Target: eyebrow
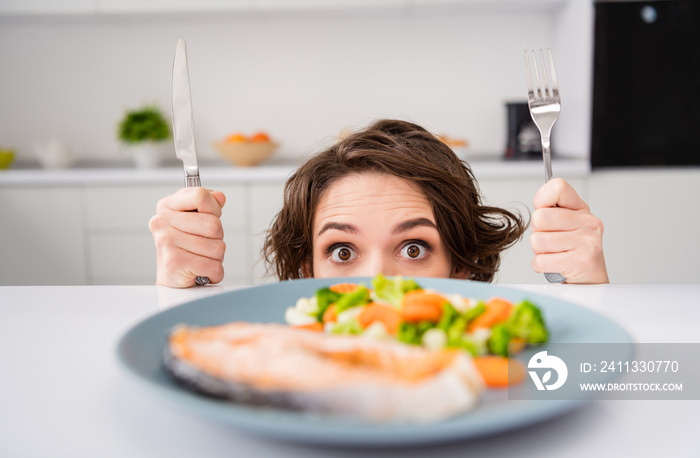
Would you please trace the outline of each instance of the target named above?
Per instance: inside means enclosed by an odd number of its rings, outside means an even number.
[[[392,234],[399,234],[410,230],[417,227],[428,227],[437,229],[437,226],[429,219],[422,217],[404,221],[393,228]],[[319,236],[328,230],[333,229],[349,233],[356,234],[360,232],[357,227],[351,224],[334,222],[327,222],[319,231],[317,236]]]
[[[410,230],[417,227],[428,227],[432,228],[437,229],[437,225],[427,218],[422,217],[405,221],[397,225],[392,231],[393,234],[399,234]]]
[[[318,237],[326,231],[333,229],[354,234],[359,233],[358,228],[350,224],[334,222],[328,222],[321,228],[317,235]]]

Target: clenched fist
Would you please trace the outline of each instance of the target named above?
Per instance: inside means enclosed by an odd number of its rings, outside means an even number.
[[[591,214],[589,207],[566,181],[560,178],[554,178],[541,187],[534,197],[534,212],[531,219],[531,246],[535,256],[532,262],[533,269],[537,272],[560,273],[566,277],[566,283],[609,283],[603,251],[602,237],[604,228],[600,219]]]
[[[198,187],[181,188],[175,193],[160,200],[157,205],[156,214],[149,222],[149,228],[154,238],[157,252],[157,269],[156,284],[171,287],[194,287],[196,276],[207,276],[212,284],[223,280],[224,275],[223,262],[226,247],[223,238],[224,234],[220,219],[226,198],[223,193]]]

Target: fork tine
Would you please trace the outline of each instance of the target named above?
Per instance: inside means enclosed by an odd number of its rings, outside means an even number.
[[[528,92],[528,99],[534,99],[534,89],[528,54],[527,50],[525,50],[526,77],[526,80]]]
[[[541,48],[539,51],[540,58],[540,62],[542,73],[542,90],[544,97],[548,98],[550,97],[548,80],[547,77],[547,71],[545,63],[544,54]]]
[[[534,68],[535,80],[536,78],[535,87],[536,97],[541,98],[542,96],[540,81],[538,68],[537,61],[537,56],[534,50],[532,50]]]
[[[548,49],[548,53],[550,68],[551,85],[552,91],[552,96],[556,98],[559,94],[559,89],[558,82],[554,65],[551,49]]]

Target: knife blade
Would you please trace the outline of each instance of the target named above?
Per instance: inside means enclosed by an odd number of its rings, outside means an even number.
[[[173,137],[176,155],[183,163],[185,178],[185,187],[200,187],[201,185],[196,150],[193,113],[189,77],[186,42],[179,38],[176,48],[172,74],[172,119]],[[209,283],[209,277],[197,276],[195,281],[199,285],[205,285]]]
[[[201,186],[196,151],[193,114],[189,78],[186,42],[182,39],[178,39],[173,66],[172,79],[172,116],[173,136],[176,155],[183,163],[185,175],[185,187],[196,186]]]

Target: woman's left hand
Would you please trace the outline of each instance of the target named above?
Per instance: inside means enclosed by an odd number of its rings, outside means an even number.
[[[579,196],[569,183],[560,178],[554,178],[541,187],[536,194],[533,202],[535,210],[531,219],[532,234],[530,240],[532,249],[535,254],[532,264],[534,271],[541,273],[560,273],[567,278],[566,283],[609,283],[603,251],[602,237],[604,228],[601,220],[592,214],[588,206]]]

